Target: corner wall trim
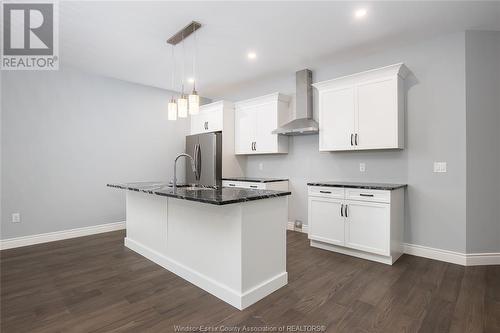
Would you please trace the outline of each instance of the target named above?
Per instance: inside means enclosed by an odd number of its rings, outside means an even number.
[[[302,229],[295,229],[295,223],[292,221],[288,221],[287,228],[289,230],[308,234],[308,225],[306,224],[302,224]]]
[[[13,238],[0,240],[0,250],[3,250],[32,245],[67,239],[85,236],[102,233],[125,229],[126,224],[124,220],[123,222],[118,222],[98,225],[86,227],[78,228],[46,233],[34,235]]]

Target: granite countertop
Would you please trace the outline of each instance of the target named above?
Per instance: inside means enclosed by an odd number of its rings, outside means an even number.
[[[405,184],[401,184],[379,183],[368,183],[356,182],[334,181],[326,181],[322,182],[310,182],[306,185],[313,186],[322,186],[333,187],[356,188],[365,189],[384,190],[393,190],[408,186]]]
[[[249,201],[284,196],[291,195],[291,192],[285,191],[262,190],[238,188],[227,188],[217,189],[207,188],[194,190],[183,187],[179,187],[174,191],[173,187],[165,182],[137,182],[133,183],[107,184],[108,187],[123,189],[169,197],[217,205],[222,205]]]
[[[288,179],[284,178],[271,178],[253,177],[225,177],[227,178],[223,178],[223,180],[230,181],[250,182],[268,183],[271,182],[288,181]]]

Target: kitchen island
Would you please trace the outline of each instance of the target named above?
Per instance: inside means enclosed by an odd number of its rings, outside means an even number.
[[[139,183],[108,184],[108,186],[126,190],[126,231],[125,246],[239,309],[245,308],[287,284],[286,259],[286,233],[289,192],[235,188],[224,188],[220,189],[179,187],[175,190],[166,183],[154,182],[143,182]]]

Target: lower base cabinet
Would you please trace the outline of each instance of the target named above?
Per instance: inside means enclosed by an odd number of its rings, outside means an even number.
[[[312,246],[354,256],[389,264],[393,264],[403,253],[404,207],[404,188],[387,191],[351,189],[309,186],[308,211],[309,237]]]
[[[288,181],[281,181],[265,182],[243,181],[238,181],[222,180],[222,187],[230,187],[243,188],[261,190],[288,191]]]

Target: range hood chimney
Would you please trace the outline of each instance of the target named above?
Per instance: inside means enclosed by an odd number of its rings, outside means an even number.
[[[312,73],[308,68],[300,71],[296,72],[296,87],[295,110],[295,116],[293,120],[272,131],[273,134],[290,135],[296,135],[317,134],[319,131],[318,123],[313,119],[313,108],[312,85],[311,87],[312,79]]]

